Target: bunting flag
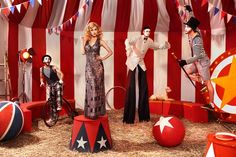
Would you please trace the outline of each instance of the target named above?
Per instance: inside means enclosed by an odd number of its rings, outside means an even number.
[[[20,14],[21,8],[21,4],[17,5],[16,4],[16,8]]]
[[[226,13],[223,11],[221,11],[221,19],[225,17]]]
[[[232,15],[231,14],[227,14],[227,24],[229,22],[232,17]]]
[[[0,7],[0,13],[4,14],[6,17],[11,13],[9,12],[10,10],[13,15],[16,8],[20,14],[21,7],[22,5],[27,6],[27,5],[30,1],[28,3],[28,1],[16,4],[17,5],[9,5],[10,2],[11,4],[11,2],[10,0],[8,4],[7,2],[8,1],[3,1],[7,4],[4,4],[8,6],[4,7]],[[12,3],[14,2],[13,0]]]
[[[216,1],[214,6],[212,3],[213,2],[209,2],[207,1],[209,0],[202,0],[202,4],[201,6],[205,5],[207,3],[208,2],[208,11],[209,13],[213,8],[214,10],[214,15],[216,15],[219,11],[221,16],[220,17],[221,20],[224,19],[224,18],[227,14],[227,23],[229,22],[233,15],[234,18],[235,20],[236,16],[235,12],[230,13],[230,11],[228,12],[227,13],[224,9],[223,11],[224,7],[223,9],[218,9],[223,7],[221,7],[221,3],[216,3]],[[230,8],[231,4],[233,6],[236,6],[229,3],[225,2],[225,4],[226,8]]]
[[[206,4],[208,4],[208,12],[210,12],[213,8],[214,12],[214,15],[218,14],[219,12],[221,16],[220,17],[221,20],[224,19],[224,18],[227,14],[227,22],[229,22],[232,16],[233,18],[234,16],[234,20],[236,18],[236,14],[234,13],[227,12],[222,9],[218,9],[222,7],[218,6],[222,4],[217,2],[219,1],[213,3],[216,3],[213,5],[214,4],[209,0],[202,0],[201,3],[201,7],[202,7]],[[175,1],[177,8],[178,6],[179,10],[181,10],[185,7],[183,6],[186,5],[184,1],[183,4],[180,5],[179,2],[180,4],[179,0],[175,0],[176,2]],[[226,7],[229,8],[227,7],[231,6],[231,3],[229,3],[225,2]]]
[[[195,89],[178,66],[176,62],[172,57],[171,53],[174,52],[178,58],[187,59],[191,54],[187,36],[184,32],[184,26],[179,17],[176,3],[172,0],[126,0],[85,0],[47,0],[35,1],[33,6],[32,1],[26,2],[22,0],[15,0],[12,6],[16,6],[22,3],[20,10],[12,12],[10,10],[0,9],[3,14],[7,16],[8,20],[0,19],[0,33],[3,37],[0,40],[0,53],[8,52],[11,80],[14,96],[18,96],[22,93],[23,67],[26,69],[25,75],[25,92],[30,101],[46,100],[46,89],[40,88],[39,73],[39,68],[43,65],[40,58],[46,54],[52,55],[52,63],[61,69],[64,74],[64,98],[75,98],[77,108],[83,108],[85,95],[85,71],[86,57],[80,53],[80,38],[83,34],[84,28],[89,21],[93,21],[101,25],[104,39],[113,51],[113,55],[103,62],[105,70],[105,89],[106,91],[115,86],[126,87],[126,80],[127,68],[125,64],[126,58],[125,47],[124,42],[127,37],[130,38],[140,34],[143,26],[149,25],[154,33],[151,34],[151,38],[155,41],[161,43],[169,41],[171,45],[171,49],[167,50],[149,50],[145,57],[145,61],[147,68],[147,77],[148,81],[149,95],[164,93],[167,85],[173,90],[169,95],[172,99],[197,102],[204,102],[202,97],[199,92],[200,86]],[[211,3],[213,8],[209,11],[209,5],[201,5],[203,4],[193,0],[191,4],[195,16],[201,23],[199,27],[202,33],[205,49],[212,62],[225,51],[235,48],[236,28],[233,19],[227,14],[236,15],[235,5],[229,5],[223,1]],[[24,65],[18,63],[17,52],[22,49],[32,47],[36,53],[33,57],[33,62]],[[120,102],[119,93],[114,92],[109,98],[109,103],[112,104],[123,106],[123,102]],[[215,14],[215,8],[222,8],[227,15],[227,20],[221,20],[222,14]],[[102,47],[100,55],[105,55],[106,51]]]
[[[220,10],[217,8],[215,8],[214,11],[214,15],[216,15]]]

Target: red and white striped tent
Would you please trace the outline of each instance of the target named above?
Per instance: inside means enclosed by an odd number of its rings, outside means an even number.
[[[233,0],[148,0],[0,0],[1,4],[0,11],[0,32],[1,36],[0,41],[0,46],[1,60],[4,53],[8,53],[10,68],[11,81],[13,89],[13,95],[18,96],[22,91],[22,70],[19,66],[18,61],[17,52],[22,49],[31,47],[35,50],[36,54],[33,58],[33,63],[26,66],[26,92],[31,101],[44,100],[46,96],[45,90],[42,90],[39,86],[39,67],[42,66],[41,57],[45,54],[51,55],[53,59],[52,64],[56,65],[62,70],[65,75],[64,80],[65,85],[64,94],[65,98],[75,98],[77,107],[83,108],[85,92],[85,80],[84,76],[85,70],[85,57],[80,54],[80,37],[86,24],[90,21],[95,21],[102,27],[104,34],[104,39],[112,49],[114,53],[110,58],[104,61],[105,73],[105,85],[106,91],[114,86],[125,86],[127,69],[125,63],[126,58],[125,51],[124,40],[128,37],[140,34],[143,26],[149,25],[154,33],[150,35],[154,40],[161,43],[167,40],[171,45],[171,49],[167,50],[149,50],[144,61],[146,61],[149,89],[149,94],[165,92],[166,85],[173,89],[169,96],[177,100],[195,101],[200,102],[202,98],[196,90],[186,78],[181,70],[177,65],[170,52],[174,52],[180,58],[186,58],[190,56],[190,50],[187,36],[184,32],[184,27],[178,14],[178,7],[186,4],[190,4],[193,10],[194,16],[199,19],[201,23],[199,27],[203,36],[205,49],[213,62],[226,51],[228,51],[236,47],[236,2]],[[119,93],[114,93],[111,101],[119,102]],[[226,66],[232,62],[227,62]],[[216,94],[216,97],[221,97]]]

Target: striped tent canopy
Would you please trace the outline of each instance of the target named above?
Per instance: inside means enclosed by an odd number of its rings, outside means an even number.
[[[139,35],[143,26],[149,25],[152,30],[151,38],[158,42],[170,41],[171,49],[167,50],[149,50],[145,58],[147,69],[147,74],[149,89],[149,95],[164,93],[167,85],[173,90],[168,96],[177,100],[200,102],[204,101],[198,91],[200,88],[195,89],[187,79],[170,54],[174,51],[178,58],[188,58],[191,54],[187,36],[184,32],[184,26],[178,14],[178,8],[186,4],[192,5],[194,15],[201,23],[199,27],[203,37],[205,50],[213,62],[225,52],[230,50],[236,47],[236,26],[235,22],[236,10],[236,2],[233,0],[128,0],[0,0],[0,32],[1,36],[0,41],[0,60],[6,51],[9,59],[11,82],[14,96],[18,96],[22,91],[22,65],[18,63],[17,52],[22,49],[32,47],[35,51],[33,58],[33,62],[26,65],[25,81],[27,81],[25,89],[27,95],[30,101],[46,100],[46,90],[39,87],[39,69],[42,65],[41,61],[41,57],[46,54],[52,55],[52,63],[60,68],[65,75],[64,80],[65,86],[63,95],[67,98],[75,98],[77,107],[83,108],[85,93],[85,56],[80,54],[80,38],[86,25],[89,21],[93,21],[101,25],[104,39],[112,49],[114,53],[111,57],[104,61],[105,73],[105,85],[106,91],[115,86],[120,86],[125,87],[126,81],[127,68],[125,64],[126,59],[124,41],[128,37]],[[115,92],[113,96],[109,98],[113,103],[119,102],[119,93]],[[106,50],[102,49],[100,53],[104,54]]]

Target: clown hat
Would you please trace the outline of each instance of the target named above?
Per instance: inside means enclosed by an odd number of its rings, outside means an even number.
[[[191,17],[188,21],[188,22],[184,24],[187,25],[193,29],[193,30],[197,30],[196,29],[199,25],[200,24],[199,20],[193,17]]]

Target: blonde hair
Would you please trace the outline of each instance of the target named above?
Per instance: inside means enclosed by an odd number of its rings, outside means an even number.
[[[86,26],[84,35],[85,37],[85,41],[92,39],[91,38],[91,33],[90,32],[93,27],[96,27],[98,30],[98,34],[97,35],[98,39],[101,39],[102,37],[102,32],[101,28],[98,24],[94,22],[89,22],[91,23],[87,24],[87,26]]]

